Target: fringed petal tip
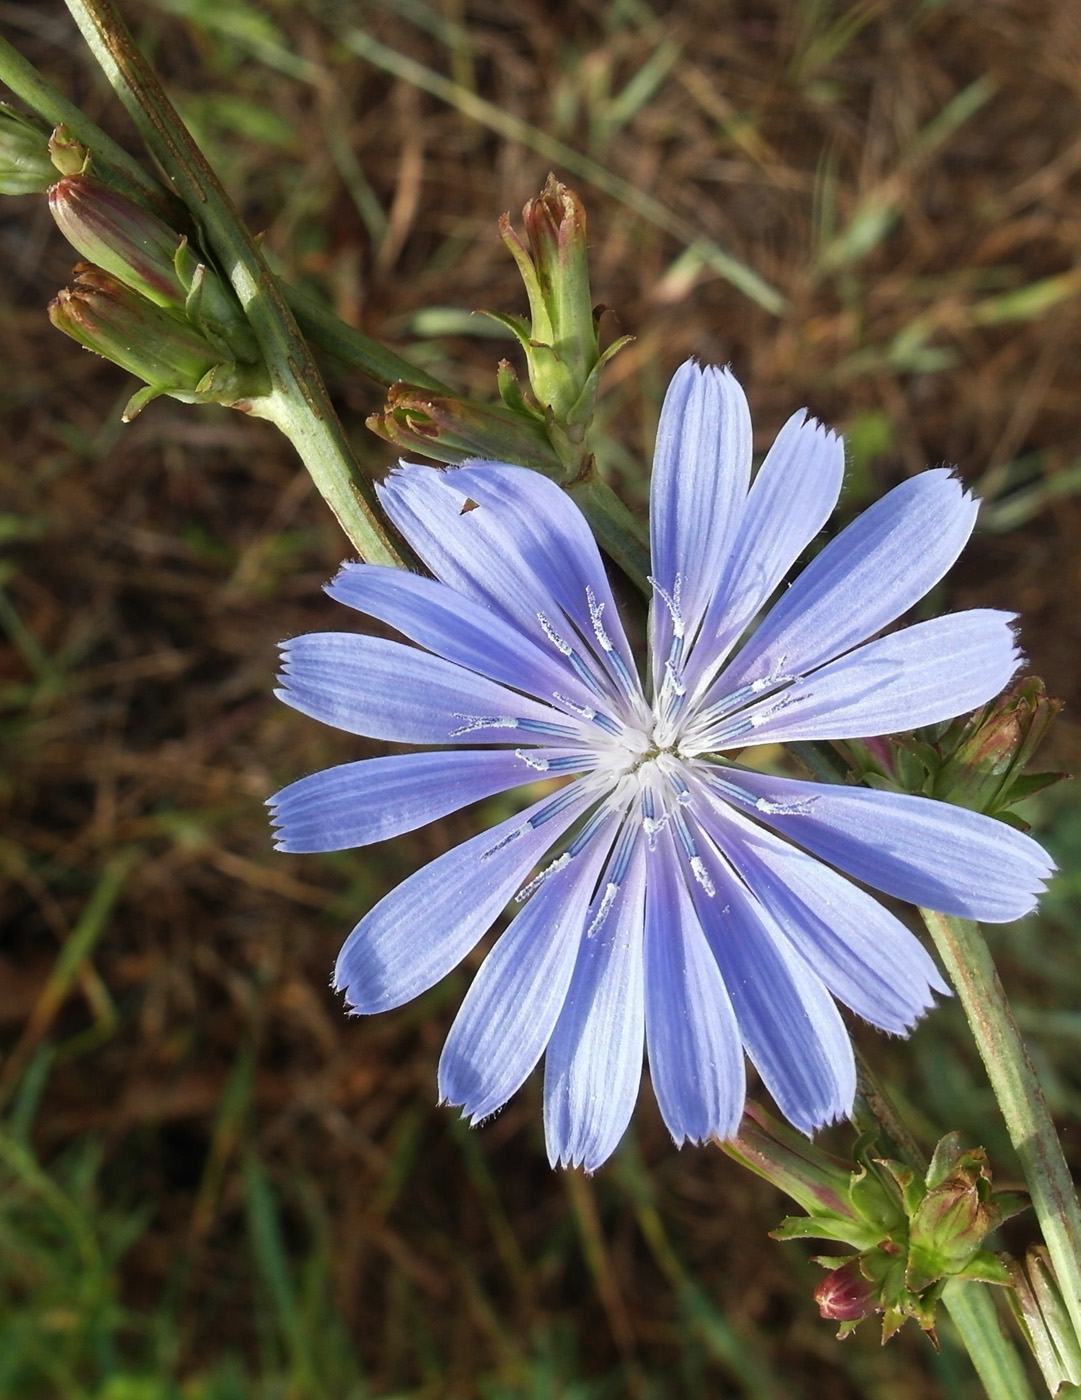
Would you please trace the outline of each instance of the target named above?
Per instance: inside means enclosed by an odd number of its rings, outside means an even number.
[[[581,1149],[568,1147],[561,1151],[556,1151],[550,1144],[547,1150],[549,1164],[552,1169],[578,1170],[588,1177],[592,1176],[605,1164],[610,1154],[597,1158],[588,1157]]]
[[[678,1149],[688,1145],[701,1146],[711,1143],[718,1143],[729,1140],[737,1135],[742,1115],[742,1106],[740,1112],[736,1117],[734,1122],[721,1124],[701,1132],[674,1129],[671,1125],[665,1123],[674,1146]]]
[[[362,561],[352,560],[343,560],[332,578],[322,585],[322,590],[336,601],[340,601],[348,604],[348,599],[340,597],[338,591],[343,583],[358,571],[362,570],[367,567]]]
[[[447,1095],[440,1083],[437,1090],[437,1108],[458,1111],[459,1119],[471,1128],[481,1128],[496,1118],[505,1106],[505,1101],[492,1105],[482,1103],[476,1107],[451,1094]]]
[[[851,1119],[854,1102],[854,1095],[845,1102],[837,1102],[807,1113],[793,1106],[782,1107],[778,1105],[781,1115],[808,1138],[813,1138],[816,1133],[837,1124]]]

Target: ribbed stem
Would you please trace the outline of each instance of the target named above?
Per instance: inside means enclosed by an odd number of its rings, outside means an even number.
[[[978,924],[927,910],[920,910],[963,1007],[1018,1158],[1066,1306],[1077,1335],[1081,1340],[1081,1208],[1044,1095]]]

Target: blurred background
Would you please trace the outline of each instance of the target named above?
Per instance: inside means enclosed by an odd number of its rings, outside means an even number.
[[[495,1120],[472,1132],[434,1102],[440,1044],[481,953],[418,1002],[380,1018],[349,1021],[326,985],[340,941],[371,903],[421,863],[509,810],[504,798],[373,851],[292,858],[272,853],[262,800],[302,773],[365,754],[364,744],[290,712],[270,696],[279,639],[344,623],[320,589],[349,548],[288,447],[269,426],[223,410],[156,401],[128,427],[119,418],[134,381],[53,331],[43,312],[76,261],[37,196],[0,202],[0,1145],[0,1396],[140,1400],[703,1397],[967,1400],[981,1393],[946,1324],[939,1353],[912,1327],[883,1349],[873,1320],[842,1345],[812,1304],[814,1246],[769,1241],[785,1200],[711,1148],[673,1150],[645,1084],[631,1134],[596,1178],[548,1169],[535,1079]],[[847,434],[850,471],[842,518],[927,464],[953,463],[986,501],[976,542],[932,602],[935,609],[982,604],[1020,611],[1029,664],[1068,705],[1041,767],[1077,766],[1081,557],[1081,11],[1072,0],[517,0],[123,0],[125,14],[251,226],[284,274],[465,392],[492,398],[496,360],[515,351],[474,308],[522,312],[525,298],[494,221],[538,192],[550,168],[579,191],[590,213],[594,296],[637,341],[611,364],[600,408],[602,464],[639,507],[660,399],[671,371],[689,354],[734,366],[751,399],[759,451],[800,404]],[[1081,798],[1065,783],[1027,812],[1065,869],[1037,920],[991,931],[992,943],[1073,1158],[1080,1164]],[[944,1005],[906,1043],[854,1028],[926,1147],[952,1127],[989,1149],[1000,1183],[1016,1171],[958,1008]],[[141,149],[58,0],[0,4],[0,31],[108,131]],[[381,403],[376,388],[328,363],[327,380],[365,466],[380,474],[393,455],[362,423]],[[1023,1248],[1032,1230],[1023,1216],[1005,1244]]]

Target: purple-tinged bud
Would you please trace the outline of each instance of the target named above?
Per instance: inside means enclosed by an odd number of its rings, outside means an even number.
[[[76,174],[63,177],[49,189],[50,208],[57,226],[71,245],[86,259],[158,306],[183,312],[188,292],[176,270],[176,258],[183,242],[182,236],[144,208],[111,187],[88,176]]]
[[[75,286],[61,291],[47,309],[53,325],[92,350],[158,388],[193,388],[220,359],[211,344],[185,321],[150,302],[101,269],[84,264],[77,266]]]
[[[231,289],[194,253],[188,239],[139,204],[108,185],[86,175],[76,174],[64,177],[49,189],[50,208],[61,232],[86,260],[110,273],[118,281],[160,307],[180,314],[215,346],[218,361],[234,360],[255,366],[261,360],[254,336]]]
[[[859,1256],[853,1256],[841,1265],[832,1269],[814,1290],[813,1297],[823,1319],[854,1323],[874,1314],[878,1307],[874,1287],[861,1270]]]
[[[1066,776],[1060,773],[1028,774],[1024,771],[1063,705],[1061,701],[1049,697],[1041,680],[1029,676],[967,720],[955,722],[939,742],[944,759],[934,778],[932,796],[993,815]]]
[[[6,104],[0,103],[0,195],[18,195],[44,192],[56,177],[48,151],[48,126],[34,118],[21,114]]]
[[[720,1144],[727,1154],[777,1186],[811,1214],[825,1212],[840,1216],[849,1214],[848,1191],[852,1173],[851,1165],[818,1149],[811,1140],[770,1115],[757,1104],[747,1103],[737,1136]]]
[[[775,1119],[757,1105],[748,1104],[737,1137],[719,1145],[729,1155],[785,1192],[807,1212],[807,1217],[787,1217],[772,1234],[775,1239],[820,1238],[842,1241],[857,1249],[868,1249],[898,1230],[903,1233],[905,1221],[898,1193],[890,1181],[871,1165],[847,1163],[822,1151],[798,1131]]]
[[[532,466],[558,477],[561,465],[540,419],[528,413],[441,395],[406,384],[396,384],[390,387],[383,412],[368,417],[367,424],[374,433],[408,451],[417,451],[437,461],[452,463],[478,458]]]
[[[187,402],[212,401],[243,408],[269,391],[269,379],[262,365],[241,365],[222,357],[220,348],[184,319],[148,301],[103,270],[83,264],[77,268],[75,286],[61,291],[47,309],[52,324],[87,348],[103,356],[146,382],[147,388],[134,395],[124,414],[127,421],[153,398],[163,393]]]

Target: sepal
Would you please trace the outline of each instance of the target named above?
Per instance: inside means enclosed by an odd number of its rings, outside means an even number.
[[[55,178],[55,171],[48,150],[49,127],[35,118],[20,113],[6,103],[0,103],[0,195],[19,195],[44,192]]]

